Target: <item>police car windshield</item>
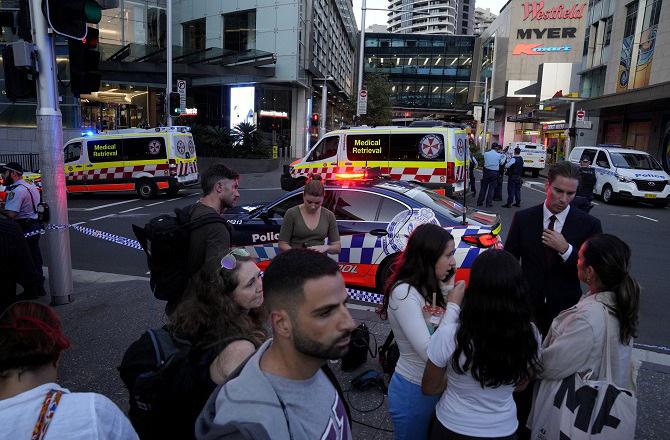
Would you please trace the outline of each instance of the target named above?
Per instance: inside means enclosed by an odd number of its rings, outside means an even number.
[[[646,154],[636,153],[619,153],[614,152],[610,153],[614,167],[621,168],[647,170],[662,170],[661,165],[652,157]]]

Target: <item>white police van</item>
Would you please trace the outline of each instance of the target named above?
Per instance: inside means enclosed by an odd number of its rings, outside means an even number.
[[[512,142],[508,148],[507,154],[511,157],[513,154],[514,149],[518,147],[520,150],[520,155],[524,162],[523,172],[530,171],[533,177],[538,177],[540,170],[545,168],[547,154],[545,145],[537,143],[525,142]]]
[[[605,203],[610,203],[617,199],[635,200],[648,202],[660,207],[668,206],[670,199],[670,177],[653,157],[646,153],[638,150],[604,146],[593,147],[587,146],[574,148],[569,155],[569,161],[578,165],[581,158],[585,157],[589,159],[596,172],[596,184],[594,188],[594,193],[600,196]]]

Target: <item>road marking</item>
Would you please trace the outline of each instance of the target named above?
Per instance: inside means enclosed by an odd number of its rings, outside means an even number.
[[[125,213],[137,210],[144,208],[144,206],[140,206],[138,207],[137,207],[122,211],[119,212],[121,213]]]
[[[118,215],[115,213],[111,214],[110,214],[103,216],[94,218],[89,220],[90,221],[94,221],[106,218],[112,217]]]
[[[631,215],[627,214],[623,214],[609,213],[608,215],[612,216],[623,217],[631,217]]]
[[[637,217],[645,219],[650,221],[657,222],[658,222],[658,220],[651,218],[640,215],[636,215]]]
[[[162,201],[161,201],[146,205],[144,206],[148,207],[157,205],[162,204],[168,201],[166,200]]]
[[[79,222],[71,225],[72,226],[76,226],[87,223],[84,221],[83,222]]]
[[[533,182],[528,182],[530,183],[525,183],[522,185],[529,189],[543,194],[546,194],[546,191],[540,190],[532,187]]]
[[[138,201],[140,200],[138,199],[130,199],[132,200],[128,200],[107,204],[98,206],[90,208],[85,208],[84,211],[93,211],[105,208],[133,202]]]

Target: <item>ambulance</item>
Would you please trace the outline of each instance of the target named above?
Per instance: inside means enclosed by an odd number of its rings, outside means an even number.
[[[182,187],[197,184],[199,178],[195,145],[189,127],[173,127],[142,129],[137,128],[108,131],[101,133],[88,132],[82,136],[68,141],[64,147],[64,163],[67,193],[81,193],[103,191],[136,191],[140,198],[147,199],[155,197],[160,190],[174,196]]]
[[[538,177],[540,171],[545,168],[547,156],[546,148],[543,144],[527,142],[512,142],[508,148],[507,154],[510,158],[513,154],[514,149],[518,147],[520,150],[520,155],[524,163],[523,168],[523,172],[530,171],[533,178],[534,177]]]
[[[415,182],[429,188],[444,189],[447,194],[452,194],[463,190],[466,170],[466,150],[468,146],[468,137],[465,129],[450,127],[372,127],[362,126],[329,132],[302,158],[284,167],[284,172],[281,178],[281,188],[288,191],[302,186],[309,174],[320,174],[325,180],[332,180],[338,176],[357,175],[369,168],[379,168],[381,175],[396,180]]]

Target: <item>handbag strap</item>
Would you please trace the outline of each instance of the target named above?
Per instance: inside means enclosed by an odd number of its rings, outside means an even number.
[[[602,375],[603,367],[603,363],[605,368],[605,376],[608,382],[612,382],[611,354],[610,341],[609,337],[610,329],[610,324],[609,309],[605,304],[601,303],[604,312],[605,324],[605,346],[603,352],[603,357],[601,363],[599,374]]]
[[[38,419],[34,427],[31,440],[43,440],[45,436],[56,409],[63,394],[63,392],[58,390],[50,390],[46,395],[41,407]]]

